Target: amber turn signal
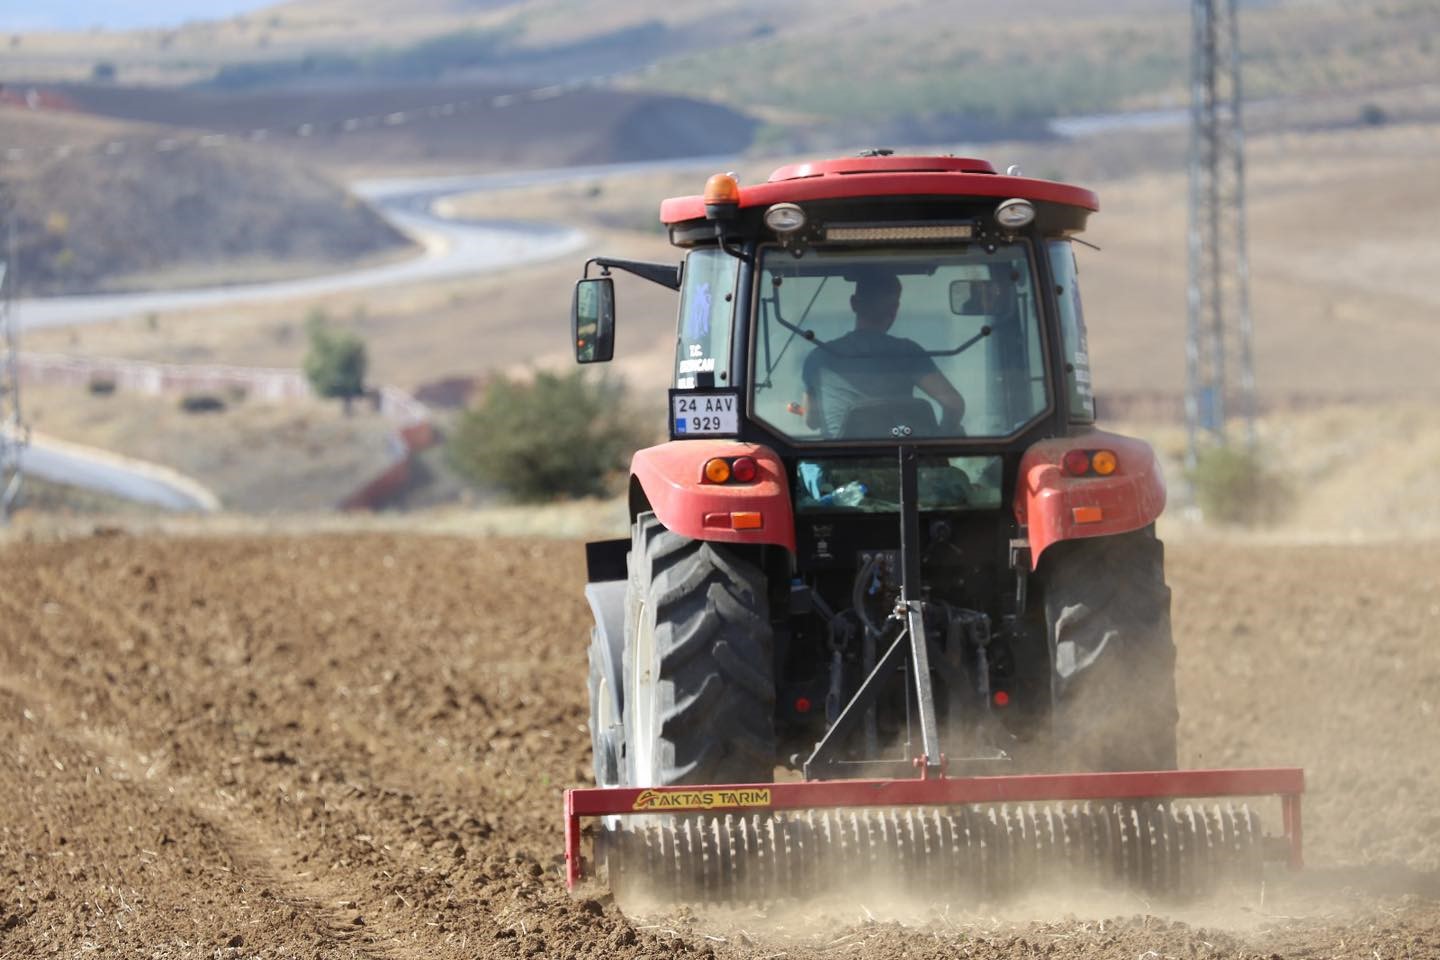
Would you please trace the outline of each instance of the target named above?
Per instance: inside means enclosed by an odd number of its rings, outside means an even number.
[[[707,482],[715,484],[722,484],[728,482],[732,473],[731,466],[729,462],[721,458],[712,458],[705,463],[703,470],[704,477]]]
[[[1114,452],[1107,450],[1099,450],[1091,455],[1091,469],[1100,476],[1108,476],[1114,473],[1118,466],[1118,461]]]

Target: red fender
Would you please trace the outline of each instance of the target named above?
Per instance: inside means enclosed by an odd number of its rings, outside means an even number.
[[[1096,430],[1074,436],[1041,441],[1028,449],[1022,458],[1013,507],[1017,521],[1028,529],[1032,569],[1048,546],[1064,540],[1113,535],[1141,529],[1156,521],[1166,502],[1165,482],[1152,448],[1144,441]],[[1076,449],[1113,451],[1119,466],[1110,476],[1069,476],[1059,466],[1066,451]]]
[[[638,482],[657,518],[668,529],[690,538],[712,541],[783,546],[794,553],[796,548],[794,516],[784,463],[768,447],[731,440],[675,440],[635,452],[631,462],[632,481]],[[713,457],[732,457],[751,456],[759,466],[758,479],[751,483],[710,484],[702,481],[704,464]],[[760,514],[760,526],[752,529],[733,529],[730,514],[740,512]]]

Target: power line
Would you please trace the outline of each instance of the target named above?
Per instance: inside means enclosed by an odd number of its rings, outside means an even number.
[[[1244,418],[1246,447],[1253,449],[1255,408],[1244,180],[1244,141],[1237,0],[1192,0],[1191,100],[1189,166],[1187,333],[1187,466],[1194,468],[1201,444],[1228,445],[1227,421],[1233,416]]]

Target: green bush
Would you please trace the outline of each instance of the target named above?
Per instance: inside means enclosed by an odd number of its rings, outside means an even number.
[[[1235,526],[1254,526],[1276,521],[1287,501],[1288,484],[1279,474],[1269,468],[1257,452],[1233,446],[1216,446],[1199,451],[1195,467],[1188,473],[1198,506],[1207,522]]]
[[[529,382],[499,377],[489,383],[478,403],[464,414],[447,443],[450,462],[461,475],[478,484],[498,488],[518,501],[537,502],[555,499],[606,495],[616,473],[627,465],[632,451],[653,441],[652,432],[637,425],[623,382],[605,377],[593,378],[578,370],[564,374],[537,372]]]
[[[307,323],[310,340],[310,348],[303,362],[304,373],[318,396],[342,399],[348,414],[352,399],[364,395],[368,358],[367,349],[362,339],[353,333],[332,331],[327,325],[325,315],[317,311],[310,316]]]

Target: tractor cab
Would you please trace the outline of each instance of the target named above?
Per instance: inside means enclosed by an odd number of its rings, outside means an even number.
[[[1094,194],[1079,187],[998,173],[985,161],[953,157],[902,157],[874,150],[870,155],[781,167],[764,183],[742,187],[729,173],[711,177],[703,194],[664,200],[659,214],[685,258],[677,265],[595,258],[576,289],[574,330],[580,362],[610,358],[615,335],[612,269],[627,271],[679,290],[679,305],[669,429],[672,440],[727,438],[762,445],[782,459],[794,510],[800,514],[830,512],[893,513],[899,508],[895,450],[903,444],[919,452],[919,506],[924,511],[998,511],[1013,500],[1022,455],[1038,441],[1085,430],[1094,423],[1094,404],[1072,238],[1098,205]]]

